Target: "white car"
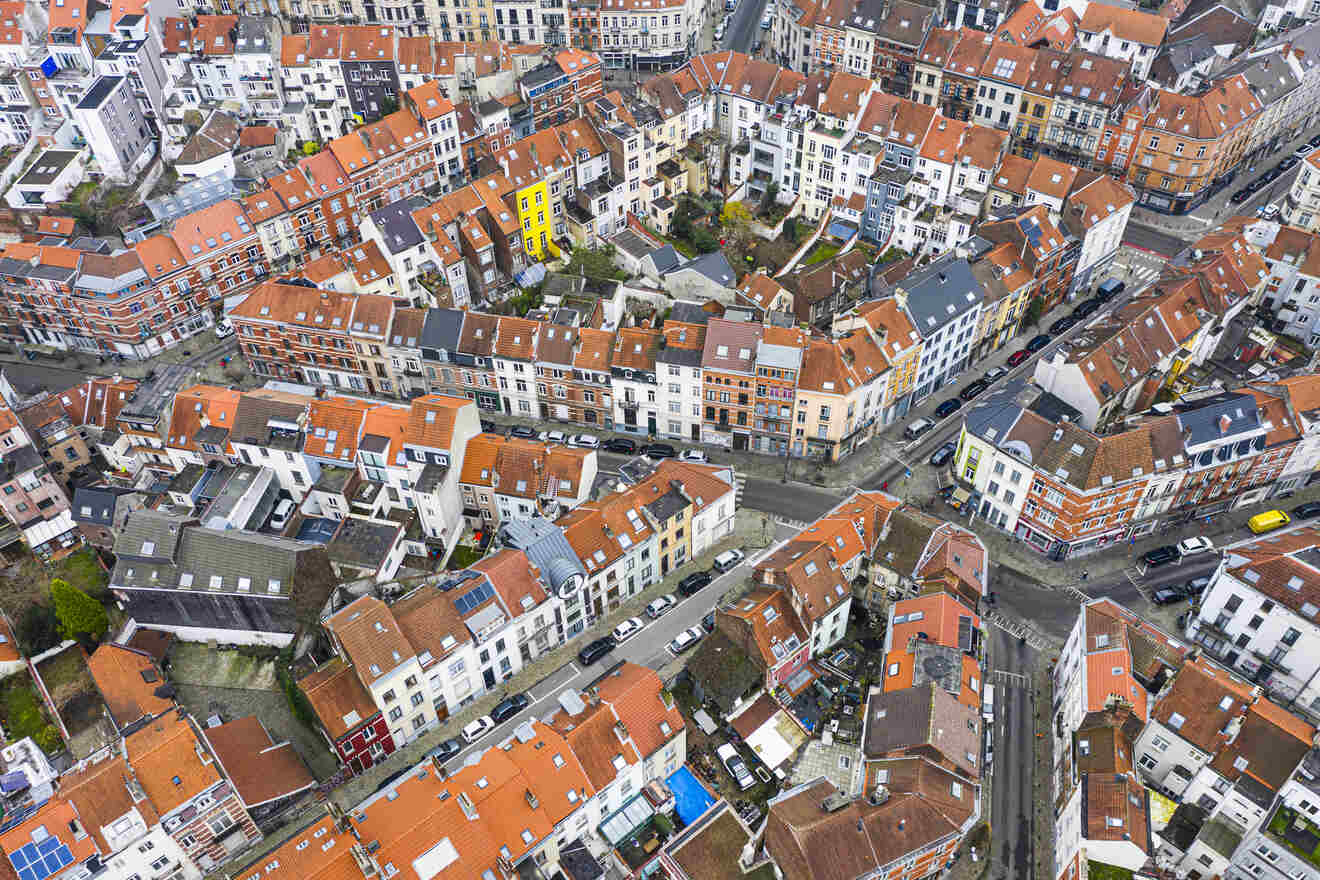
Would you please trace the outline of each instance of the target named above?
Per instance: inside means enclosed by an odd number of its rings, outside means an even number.
[[[681,461],[693,463],[708,463],[708,458],[706,452],[702,450],[694,449],[689,449],[681,452],[679,458]]]
[[[1179,555],[1185,557],[1200,554],[1214,552],[1215,548],[1213,543],[1210,539],[1203,537],[1195,537],[1181,541],[1177,544],[1177,548]]]
[[[677,635],[667,646],[669,651],[675,655],[680,654],[694,646],[706,634],[702,626],[698,625],[684,630]]]
[[[551,431],[543,431],[538,435],[538,439],[543,442],[548,443],[566,444],[567,438],[564,432],[556,430]]]
[[[717,748],[716,753],[727,770],[741,790],[745,790],[755,785],[755,778],[744,761],[732,745],[725,743]]]
[[[669,611],[678,604],[678,600],[671,593],[657,598],[648,604],[646,608],[647,615],[653,619],[659,618]]]
[[[588,434],[578,434],[569,439],[569,445],[577,448],[594,449],[598,449],[600,445],[600,441],[596,436]]]
[[[616,626],[612,633],[613,637],[617,643],[622,643],[636,634],[644,627],[644,623],[639,617],[633,617],[625,620]]]
[[[767,14],[763,16],[760,22],[760,27],[763,29],[770,29],[772,22],[771,16],[767,13]]]
[[[222,318],[216,321],[214,329],[217,338],[226,338],[234,334],[234,329],[227,319]]]
[[[470,744],[475,742],[487,734],[497,726],[491,716],[481,716],[464,727],[461,732],[463,739]]]

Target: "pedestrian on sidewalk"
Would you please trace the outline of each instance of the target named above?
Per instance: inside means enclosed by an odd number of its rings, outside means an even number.
[[[1089,577],[1089,571],[1083,569],[1081,573],[1081,579],[1084,583]]]

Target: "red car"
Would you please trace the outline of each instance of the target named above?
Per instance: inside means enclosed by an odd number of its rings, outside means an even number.
[[[1024,362],[1031,354],[1026,350],[1024,349],[1015,352],[1006,360],[1009,367],[1016,367]]]

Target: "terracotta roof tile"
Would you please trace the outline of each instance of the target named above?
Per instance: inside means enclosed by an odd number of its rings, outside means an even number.
[[[254,808],[311,788],[316,782],[291,744],[287,742],[276,743],[256,716],[248,716],[205,729],[204,735],[216,757],[246,806]]]
[[[194,796],[206,790],[222,778],[216,763],[202,745],[189,719],[181,711],[160,716],[125,738],[126,755],[142,787],[158,811],[163,814],[168,813]]]
[[[151,657],[133,649],[113,643],[106,643],[97,648],[88,660],[88,668],[102,697],[105,701],[117,726],[122,729],[145,717],[153,717],[168,711],[175,706],[173,698],[157,695],[157,691],[165,687],[165,682]]]
[[[335,740],[355,730],[378,713],[378,709],[352,668],[345,664],[342,659],[335,657],[299,681],[299,686],[313,708],[329,736]]]

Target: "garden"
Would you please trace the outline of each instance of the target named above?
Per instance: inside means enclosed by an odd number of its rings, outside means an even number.
[[[48,755],[58,753],[63,747],[63,741],[57,728],[50,720],[39,698],[30,674],[26,670],[6,678],[0,684],[0,722],[10,743],[30,736]]]
[[[1320,830],[1302,815],[1289,808],[1280,806],[1268,823],[1268,830],[1275,838],[1283,843],[1296,855],[1320,869]]]

